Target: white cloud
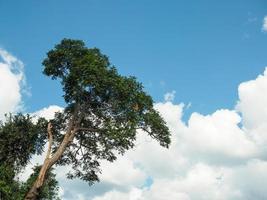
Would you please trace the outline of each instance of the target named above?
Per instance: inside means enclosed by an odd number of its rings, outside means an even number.
[[[127,187],[136,186],[142,186],[143,182],[145,181],[146,177],[145,173],[139,168],[135,166],[133,161],[129,159],[124,159],[124,158],[120,156],[117,160],[117,161],[112,163],[105,161],[101,162],[103,172],[100,176],[101,181],[103,181],[107,183],[112,184],[119,186],[129,188]],[[128,173],[121,173],[122,171],[126,172]],[[118,165],[120,166],[118,169]]]
[[[253,156],[257,153],[257,148],[254,143],[244,131],[238,126],[241,121],[241,117],[234,111],[226,110],[217,110],[216,112],[210,115],[204,116],[197,113],[193,113],[190,118],[188,122],[188,126],[184,135],[184,141],[180,144],[186,147],[185,151],[191,152],[196,156],[207,159],[213,162],[234,161],[241,159],[246,159]]]
[[[17,110],[21,107],[22,101],[22,92],[23,88],[25,85],[25,79],[23,70],[24,66],[22,62],[8,52],[3,49],[0,49],[0,106],[0,120],[4,120],[4,114],[10,112],[19,111]]]
[[[246,131],[250,133],[257,143],[265,145],[267,144],[267,104],[266,106],[267,98],[267,69],[266,67],[264,74],[259,76],[254,80],[248,81],[240,84],[238,89],[239,99],[240,99],[237,105],[237,110],[242,113],[243,120],[243,124]]]
[[[63,108],[59,106],[55,105],[51,105],[49,106],[44,108],[40,110],[33,113],[31,114],[34,116],[38,117],[42,117],[48,120],[53,119],[56,112],[64,111],[63,110]]]
[[[258,76],[255,80],[242,83],[238,88],[239,100],[235,110],[220,109],[209,115],[203,115],[199,113],[193,113],[186,124],[182,121],[182,117],[184,109],[184,104],[176,105],[168,101],[164,103],[158,103],[154,106],[161,114],[166,121],[172,133],[172,143],[169,149],[165,149],[161,147],[154,141],[143,135],[139,135],[136,148],[127,153],[123,159],[130,160],[154,180],[150,184],[140,188],[132,184],[130,189],[123,191],[115,186],[109,190],[97,196],[94,200],[118,199],[127,199],[132,198],[132,190],[138,191],[138,196],[135,200],[163,200],[167,199],[174,200],[178,199],[185,200],[226,200],[263,199],[267,199],[267,193],[264,187],[267,183],[267,162],[263,153],[265,148],[267,131],[266,127],[267,117],[267,68],[263,75]],[[115,166],[119,169],[123,169],[119,164]]]
[[[177,199],[194,200],[223,199],[220,197],[224,197],[228,196],[228,187],[224,188],[221,184],[221,180],[217,178],[221,176],[221,169],[214,169],[207,165],[201,164],[197,164],[188,169],[188,172],[184,176],[174,177],[171,179],[157,179],[149,190],[145,190],[143,194],[143,199],[147,200],[151,199],[156,200],[173,199],[171,200]]]
[[[213,166],[201,163],[195,164],[188,168],[188,169],[184,175],[176,176],[175,175],[171,178],[156,178],[150,188],[132,188],[131,190],[127,191],[112,190],[107,192],[103,195],[95,197],[93,200],[119,199],[148,200],[163,200],[167,199],[174,200],[178,199],[181,200],[233,200],[256,199],[262,200],[267,198],[265,187],[267,183],[267,162],[258,160],[252,160],[244,165],[231,167],[217,166]]]
[[[264,198],[256,198],[264,195],[261,184],[256,182],[257,178],[262,175],[265,177],[264,172],[266,173],[266,169],[261,162],[258,167],[257,164],[253,163],[241,166],[228,167],[214,166],[201,163],[197,163],[188,169],[187,173],[183,176],[175,177],[172,179],[157,179],[150,189],[143,192],[143,200],[147,200],[151,199],[156,200],[163,200],[164,196],[171,200],[177,199],[177,195],[183,195],[184,199],[197,200],[231,200],[254,199],[266,199]],[[254,194],[254,198],[249,194]],[[258,171],[260,167],[263,170]]]
[[[262,31],[267,32],[267,16],[265,16],[263,20]]]
[[[152,139],[144,133],[140,133],[137,138],[136,146],[133,150],[129,151],[126,155],[132,160],[140,165],[149,176],[162,178],[163,177],[173,177],[173,173],[174,174],[181,172],[182,168],[185,168],[187,164],[187,160],[181,153],[178,147],[180,143],[182,133],[184,132],[185,126],[181,120],[184,104],[175,105],[169,102],[164,103],[159,103],[155,104],[155,107],[161,114],[166,121],[169,128],[172,133],[171,140],[172,142],[170,148],[168,149],[161,147],[156,141]]]
[[[122,192],[114,190],[106,193],[102,196],[100,197],[96,197],[92,199],[94,200],[138,200],[140,199],[142,194],[142,190],[135,188],[134,188],[128,193]]]
[[[241,83],[238,88],[239,100],[235,109],[220,109],[208,115],[203,115],[199,113],[192,113],[187,123],[182,120],[183,113],[186,108],[183,103],[177,105],[171,102],[175,96],[166,98],[164,103],[156,103],[155,107],[166,121],[171,133],[172,142],[169,149],[163,148],[155,141],[142,132],[138,135],[135,148],[127,152],[123,157],[119,157],[114,163],[102,162],[102,174],[100,174],[101,182],[90,188],[87,184],[77,180],[73,181],[67,180],[64,175],[69,169],[63,166],[57,169],[58,176],[62,189],[61,193],[64,200],[74,199],[87,200],[91,199],[96,200],[163,200],[167,199],[172,200],[222,200],[267,199],[267,193],[264,187],[267,183],[267,164],[264,153],[267,142],[266,124],[267,120],[267,68],[264,73],[254,80]],[[57,106],[51,106],[33,114],[49,118],[53,117],[54,112],[63,109]],[[35,158],[36,163],[39,158]]]

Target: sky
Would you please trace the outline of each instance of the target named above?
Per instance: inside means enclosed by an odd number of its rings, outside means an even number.
[[[267,0],[246,0],[224,1],[204,0],[200,1],[180,0],[161,1],[155,0],[137,0],[133,1],[117,0],[112,1],[96,0],[78,1],[48,0],[44,2],[30,1],[0,0],[0,120],[6,112],[35,113],[40,116],[51,118],[54,112],[65,107],[59,82],[50,80],[42,74],[42,62],[47,52],[64,38],[82,39],[88,47],[97,47],[104,53],[123,75],[134,75],[143,84],[145,89],[154,99],[156,108],[164,118],[172,133],[172,144],[169,150],[164,149],[140,132],[136,148],[112,164],[103,161],[102,166],[103,170],[101,182],[92,187],[78,180],[72,181],[66,180],[64,174],[68,169],[58,169],[58,176],[63,200],[77,199],[86,200],[173,200],[246,199],[267,199],[265,187],[267,178],[267,109]],[[36,157],[32,162],[41,162],[42,158]],[[28,165],[25,174],[31,172]]]

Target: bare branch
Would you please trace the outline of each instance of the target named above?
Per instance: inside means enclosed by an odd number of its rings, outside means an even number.
[[[53,140],[52,127],[52,126],[51,122],[49,122],[47,127],[48,137],[49,142],[48,147],[46,158],[47,159],[49,159],[51,156],[51,152]]]

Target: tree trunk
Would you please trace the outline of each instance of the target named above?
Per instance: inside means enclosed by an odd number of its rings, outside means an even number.
[[[44,181],[45,183],[47,173],[51,168],[60,158],[64,152],[68,144],[72,142],[76,132],[72,127],[72,123],[69,127],[66,133],[62,142],[52,157],[50,158],[51,149],[52,141],[51,125],[52,124],[48,125],[49,145],[46,158],[43,165],[42,166],[38,176],[36,180],[29,191],[28,192],[25,197],[24,200],[36,200],[38,197],[40,190],[44,184]]]
[[[51,167],[50,164],[50,160],[48,159],[47,158],[44,162],[44,164],[42,166],[38,176],[36,180],[29,191],[25,197],[25,200],[36,200],[39,195],[40,190],[41,188],[44,184],[46,177],[47,173]]]

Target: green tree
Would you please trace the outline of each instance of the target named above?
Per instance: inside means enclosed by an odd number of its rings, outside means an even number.
[[[0,122],[0,194],[2,199],[11,200],[15,199],[19,199],[20,184],[15,178],[18,173],[26,166],[30,159],[32,155],[37,153],[41,153],[43,144],[45,143],[42,132],[43,128],[46,128],[47,124],[44,123],[44,119],[40,119],[36,124],[33,123],[31,117],[28,115],[16,114],[18,115],[7,115],[4,123]]]
[[[22,169],[27,165],[32,155],[42,153],[43,147],[45,143],[46,139],[46,129],[48,122],[42,118],[38,119],[34,124],[32,118],[28,115],[16,114],[18,115],[8,115],[4,123],[0,123],[0,199],[9,200],[15,200],[24,199],[25,194],[28,190],[32,184],[38,174],[41,167],[35,167],[34,172],[30,177],[25,183],[19,181],[17,178]],[[46,181],[40,192],[38,199],[44,199],[48,200],[57,198],[58,184],[55,178],[55,174],[51,170],[47,174]]]
[[[153,107],[153,101],[151,97],[144,92],[142,84],[137,81],[135,77],[127,77],[119,75],[115,67],[109,63],[108,57],[102,54],[98,48],[87,48],[83,42],[79,40],[64,39],[49,52],[43,62],[44,68],[43,73],[53,79],[58,79],[62,85],[66,106],[63,112],[57,113],[54,119],[50,121],[47,128],[49,141],[47,154],[41,169],[36,180],[24,199],[31,200],[36,199],[45,181],[47,173],[53,165],[72,165],[72,170],[68,175],[69,178],[79,178],[91,184],[99,180],[97,175],[100,170],[99,161],[102,158],[113,162],[116,158],[116,152],[123,154],[127,150],[134,147],[134,142],[136,138],[137,130],[144,130],[153,138],[157,140],[163,147],[168,147],[170,140],[170,136],[169,131],[164,121],[157,111]]]
[[[10,167],[8,168],[14,168],[15,172],[19,172],[23,168],[26,166],[32,155],[42,153],[44,144],[46,143],[46,129],[48,122],[43,118],[38,119],[36,123],[33,123],[32,117],[28,115],[18,114],[16,115],[7,115],[4,123],[0,123],[0,163],[5,165]]]

